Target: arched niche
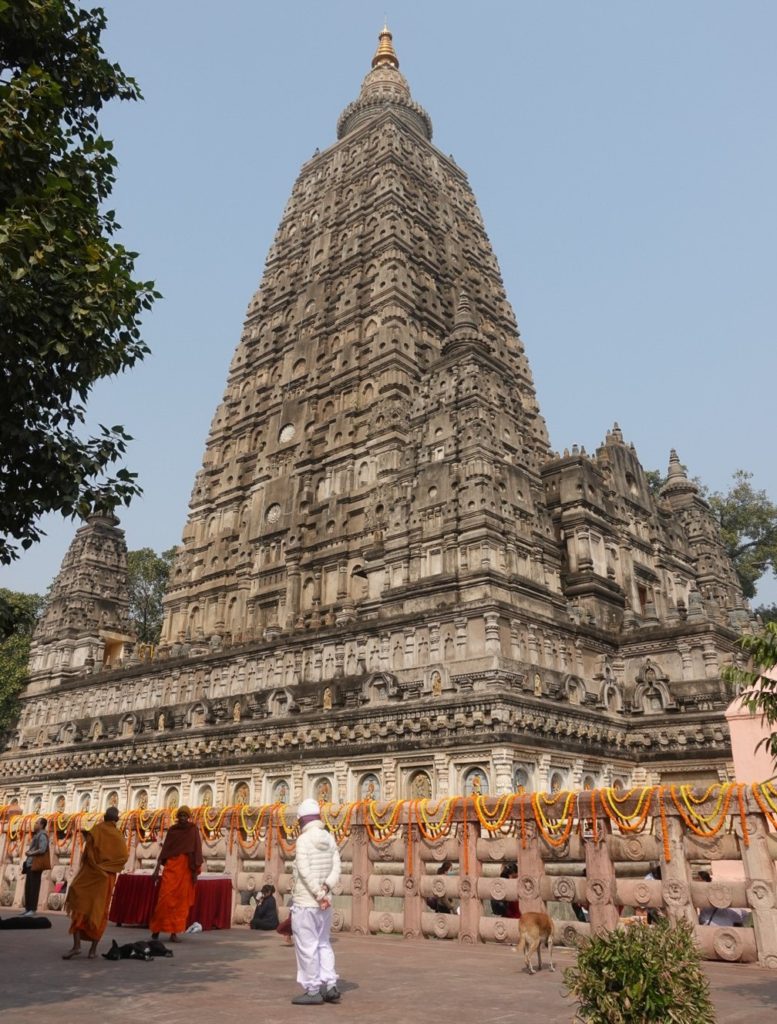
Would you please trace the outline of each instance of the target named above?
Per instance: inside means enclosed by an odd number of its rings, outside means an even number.
[[[409,799],[430,799],[433,794],[433,788],[430,774],[426,770],[421,769],[413,771],[409,774],[407,782],[407,795]]]
[[[290,802],[291,790],[289,780],[285,778],[281,778],[273,781],[271,789],[271,802],[286,805]]]
[[[314,779],[312,789],[314,798],[321,804],[331,803],[334,799],[334,794],[332,778],[329,776],[319,776]]]
[[[475,765],[467,768],[462,774],[462,785],[463,795],[468,796],[474,796],[485,795],[489,792],[488,772],[482,765]]]
[[[365,774],[360,777],[358,785],[358,793],[359,799],[368,801],[372,800],[379,801],[381,798],[381,782],[379,776],[375,773],[371,772]]]
[[[531,791],[532,787],[532,772],[527,766],[521,765],[516,765],[513,770],[513,791],[520,794]]]
[[[247,805],[250,799],[250,790],[249,783],[245,780],[239,780],[234,784],[232,792],[232,804]]]

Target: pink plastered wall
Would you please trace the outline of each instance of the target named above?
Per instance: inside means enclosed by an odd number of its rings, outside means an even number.
[[[724,713],[729,726],[736,781],[748,784],[764,781],[772,778],[777,772],[773,757],[765,745],[758,746],[764,738],[768,737],[770,730],[761,715],[750,712],[743,702],[742,697],[736,697]],[[741,861],[719,861],[713,863],[712,873],[715,880],[741,880],[744,876]],[[777,678],[777,669],[766,674],[771,678]]]

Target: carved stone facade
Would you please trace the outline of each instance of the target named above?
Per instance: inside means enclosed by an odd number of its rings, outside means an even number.
[[[15,742],[0,760],[0,793],[30,793],[29,777],[51,798],[102,800],[109,787],[125,802],[165,803],[168,789],[191,802],[229,802],[244,784],[252,802],[329,789],[334,799],[354,798],[372,786],[381,796],[575,786],[676,776],[726,778],[730,759],[721,671],[750,617],[710,510],[672,452],[667,483],[656,498],[636,454],[615,425],[595,454],[551,452],[524,349],[472,191],[462,170],[431,144],[431,120],[413,101],[386,31],[359,95],[338,120],[338,141],[304,165],[294,186],[230,368],[224,399],[215,413],[168,592],[162,643],[156,661],[90,677],[34,671]]]

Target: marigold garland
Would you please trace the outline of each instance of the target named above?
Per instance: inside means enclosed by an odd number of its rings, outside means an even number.
[[[339,805],[327,804],[322,805],[322,819],[327,829],[334,835],[337,842],[341,844],[345,842],[350,837],[351,831],[351,822],[352,816],[356,808],[361,805],[358,801],[339,806],[339,817],[333,822],[330,816],[331,808]]]
[[[420,800],[417,805],[417,823],[421,836],[429,842],[435,842],[442,838],[447,837],[450,833],[453,821],[456,798],[448,797],[438,801],[432,811],[429,807],[429,801],[425,799]],[[438,820],[437,818],[440,808],[444,802],[445,808]],[[435,820],[428,819],[427,812],[433,816]]]
[[[518,794],[512,794],[505,794],[497,799],[496,807],[493,812],[489,812],[486,803],[487,798],[481,795],[473,795],[473,802],[476,814],[482,826],[489,832],[496,832],[500,830],[512,812]]]
[[[296,823],[292,826],[288,825],[285,819],[285,805],[279,803],[275,805],[276,833],[276,838],[281,849],[284,855],[287,859],[294,856],[296,849],[296,837],[298,833],[298,828]],[[287,842],[287,838],[294,836],[293,841]]]
[[[777,809],[772,802],[768,793],[764,788],[770,786],[769,782],[768,783],[753,784],[752,791],[754,797],[761,811],[767,819],[773,829],[777,829]]]
[[[396,834],[399,828],[401,811],[405,802],[397,800],[393,804],[388,804],[385,813],[388,817],[384,820],[379,820],[376,801],[367,801],[367,815],[363,815],[364,824],[370,841],[376,845],[381,845],[391,840]]]
[[[745,846],[749,848],[750,842],[749,832],[746,817],[746,808],[744,796],[745,785],[741,783],[737,785],[737,792],[743,841]]]
[[[410,800],[407,805],[407,875],[411,876],[413,872],[413,811],[417,800]]]
[[[687,828],[700,838],[707,839],[714,837],[721,829],[728,819],[728,812],[734,788],[731,784],[727,783],[720,787],[720,798],[716,804],[717,820],[715,824],[711,824],[714,813],[705,817],[695,810],[687,800],[686,786],[680,786],[678,795],[678,787],[673,784],[668,787],[672,801]],[[712,792],[712,786],[706,793]]]
[[[465,796],[462,799],[463,844],[463,869],[465,874],[469,874],[469,854],[468,831],[468,825],[467,804],[469,797]]]
[[[711,785],[705,792],[702,799],[696,799],[691,792],[689,785],[680,785],[679,790],[684,804],[690,815],[696,820],[704,824],[708,824],[719,815],[722,804],[727,795],[730,801],[731,784],[727,783],[722,785],[718,784]],[[694,809],[706,802],[717,787],[718,794],[712,811],[707,815],[703,815]]]
[[[560,816],[556,821],[551,822],[544,813],[541,803],[544,799],[545,804],[550,807],[555,805],[562,794],[558,794],[552,797],[547,794],[536,793],[532,794],[531,803],[538,829],[545,842],[554,848],[561,848],[568,840],[574,821],[574,814],[570,813],[570,807],[575,802],[576,796],[574,792],[566,792],[564,807]],[[560,834],[555,836],[551,834],[560,830]]]
[[[643,788],[634,811],[629,814],[624,814],[616,804],[625,802],[625,798],[619,799],[616,791],[612,788],[605,788],[598,791],[603,809],[612,822],[616,825],[621,833],[636,833],[644,829],[651,806],[651,798],[656,789],[655,785]],[[636,792],[636,788],[627,791],[629,796]]]
[[[579,794],[564,790],[554,794],[504,794],[493,798],[482,795],[389,801],[382,803],[364,800],[341,805],[322,804],[323,823],[340,844],[348,840],[355,822],[363,825],[370,842],[378,846],[393,840],[404,823],[407,829],[407,864],[410,872],[417,856],[415,845],[420,839],[433,843],[449,836],[456,821],[462,837],[462,870],[469,872],[470,798],[477,821],[485,833],[496,834],[510,823],[520,834],[521,849],[527,849],[527,807],[531,813],[540,836],[555,849],[565,844],[576,821],[581,831],[586,823],[580,819]],[[717,835],[732,817],[732,799],[736,796],[743,842],[748,847],[751,833],[747,820],[747,791],[771,827],[777,828],[777,788],[769,781],[748,787],[741,783],[713,783],[697,796],[688,784],[636,787],[623,791],[607,788],[591,791],[590,820],[594,843],[601,838],[600,814],[606,816],[623,835],[642,832],[650,816],[660,818],[665,861],[670,861],[671,849],[668,823],[669,805],[689,831],[706,840]],[[275,841],[286,858],[295,855],[297,826],[287,823],[285,805],[275,803],[254,807],[247,805],[228,805],[217,810],[202,806],[192,812],[204,840],[211,845],[224,836],[225,825],[230,849],[237,843],[245,851],[254,851],[262,838],[265,842],[265,857],[270,858]],[[55,812],[46,818],[54,853],[61,859],[69,855],[71,863],[83,844],[83,833],[101,818],[101,812],[78,811],[73,813]],[[144,845],[157,840],[170,824],[173,811],[163,808],[151,811],[137,808],[122,812],[118,825],[128,838]],[[30,839],[38,813],[22,814],[16,805],[0,804],[0,830],[6,834],[8,854],[15,858]],[[633,810],[624,809],[631,802]]]

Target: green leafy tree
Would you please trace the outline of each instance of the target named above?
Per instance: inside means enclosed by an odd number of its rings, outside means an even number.
[[[581,946],[576,964],[565,971],[564,980],[569,992],[579,1003],[578,1020],[591,1024],[714,1024],[716,1018],[709,994],[709,985],[702,970],[700,955],[692,925],[683,920],[673,924],[663,920],[651,925],[637,925],[592,938]]]
[[[748,634],[740,637],[739,645],[749,656],[751,667],[746,669],[735,666],[726,666],[723,670],[723,678],[742,689],[745,703],[750,711],[763,717],[764,724],[772,731],[756,747],[766,746],[777,767],[777,679],[768,675],[777,665],[777,622],[772,621],[765,625],[763,633],[758,635]]]
[[[703,497],[707,500],[719,522],[723,543],[736,571],[745,597],[755,597],[757,582],[768,572],[777,573],[777,504],[771,501],[764,490],[757,490],[751,485],[752,473],[740,469],[733,474],[733,486],[726,492],[711,492],[698,478],[694,478]],[[667,478],[657,470],[647,470],[646,474],[651,493],[657,498]]]
[[[773,622],[777,622],[777,604],[773,604],[771,605],[761,605],[755,609],[755,614],[759,616],[764,624]]]
[[[757,490],[751,485],[752,474],[744,470],[737,470],[733,475],[734,484],[727,493],[713,492],[706,496],[719,521],[724,544],[737,572],[745,596],[751,598],[755,595],[757,583],[766,572],[777,572],[777,505],[771,501],[764,490]]]
[[[45,602],[40,595],[15,592],[0,588],[0,602],[5,612],[0,630],[0,733],[8,729],[17,717],[18,707],[17,696],[27,681],[27,665],[32,635]]]
[[[130,617],[139,640],[145,643],[156,643],[159,639],[163,617],[162,602],[177,548],[173,547],[158,556],[150,547],[128,552],[128,579],[130,603]]]
[[[666,477],[658,470],[654,469],[652,470],[645,470],[645,474],[647,481],[650,494],[657,500],[661,489],[666,481]]]
[[[119,226],[112,211],[104,207],[115,181],[116,162],[111,143],[99,134],[97,114],[110,99],[136,100],[141,97],[135,81],[106,59],[100,44],[106,20],[102,9],[82,10],[71,0],[0,0],[0,376],[3,399],[0,409],[0,563],[7,563],[39,539],[38,518],[50,510],[83,517],[93,510],[108,510],[140,493],[134,474],[123,468],[115,470],[130,439],[121,426],[101,427],[94,437],[80,436],[88,395],[96,382],[132,366],[149,351],[140,337],[140,317],[157,296],[152,283],[133,280],[135,255],[114,240]]]

